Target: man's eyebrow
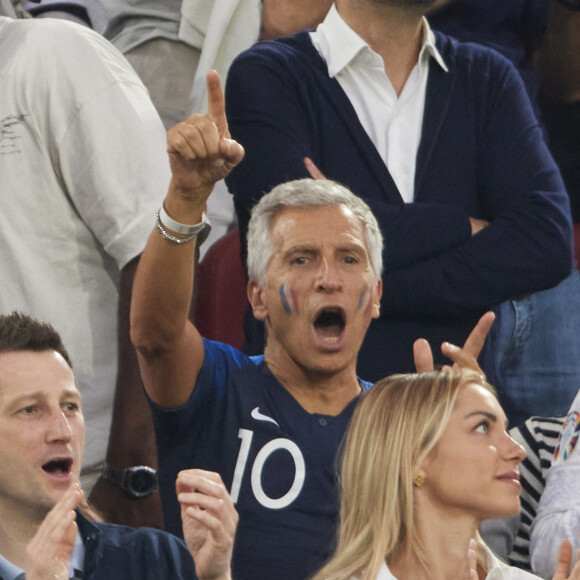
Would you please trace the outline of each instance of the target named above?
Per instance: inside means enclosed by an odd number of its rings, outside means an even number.
[[[306,253],[313,254],[317,252],[317,250],[314,246],[308,245],[298,245],[287,249],[283,255],[286,256],[290,256],[297,253]]]
[[[30,402],[30,403],[41,400],[44,398],[41,391],[35,391],[37,392],[28,393],[17,396],[11,400],[6,402],[7,409],[14,409],[23,405]]]
[[[20,395],[16,397],[11,401],[10,405],[17,405],[23,402],[28,401],[33,401],[45,399],[47,398],[47,393],[43,391],[36,391],[29,393]],[[65,389],[63,393],[63,397],[72,397],[81,400],[82,396],[79,391],[71,388],[72,389]]]

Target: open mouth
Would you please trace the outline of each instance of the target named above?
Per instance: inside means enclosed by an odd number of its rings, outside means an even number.
[[[53,474],[67,474],[70,472],[72,465],[72,459],[57,459],[50,461],[42,466],[42,469],[48,473]]]
[[[325,343],[330,344],[337,343],[346,324],[344,311],[339,308],[325,308],[319,312],[314,321],[314,326],[317,334]]]

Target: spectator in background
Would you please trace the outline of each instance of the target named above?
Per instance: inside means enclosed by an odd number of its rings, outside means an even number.
[[[460,345],[483,311],[506,300],[553,286],[569,275],[572,268],[572,232],[568,200],[558,169],[549,153],[519,75],[507,61],[491,50],[431,32],[422,16],[435,2],[338,0],[316,32],[303,32],[289,38],[258,44],[238,57],[231,67],[226,88],[228,112],[232,135],[245,145],[246,157],[228,178],[243,235],[246,229],[251,209],[262,194],[279,183],[308,175],[304,160],[309,157],[326,177],[344,184],[370,204],[385,236],[383,287],[381,315],[371,324],[360,353],[357,372],[373,381],[393,372],[414,370],[410,346],[419,335],[438,345],[444,339]],[[480,362],[491,380],[495,379],[493,357],[488,344]],[[249,336],[251,352],[260,352],[262,342],[250,333],[257,328],[251,323]]]
[[[238,54],[249,47],[261,37],[268,38],[289,35],[321,21],[328,10],[332,0],[186,0],[92,0],[88,8],[96,29],[112,42],[127,58],[146,86],[167,130],[185,119],[191,114],[207,112],[206,75],[212,68],[225,80],[231,62]],[[201,251],[202,256],[212,243],[225,234],[235,221],[232,199],[223,183],[218,185],[208,203],[208,215],[213,228]]]
[[[577,448],[580,431],[580,391],[570,407],[553,454],[551,465],[545,476],[546,483],[537,508],[537,514],[531,526],[531,541],[530,546],[531,564],[533,571],[543,578],[551,578],[558,564],[558,546],[563,539],[569,539],[573,547],[574,561],[577,561],[577,552],[580,547],[580,499],[578,493],[578,479],[580,475],[580,453]]]
[[[429,23],[436,29],[462,40],[480,43],[498,51],[511,61],[520,73],[537,116],[546,124],[549,145],[562,172],[572,204],[573,222],[579,221],[580,180],[580,3],[573,0],[450,0],[429,13]],[[497,307],[497,320],[490,335],[495,380],[504,409],[514,423],[522,422],[531,415],[560,416],[565,414],[576,393],[580,379],[580,274],[575,267],[571,275],[554,288],[505,302]]]
[[[170,176],[165,147],[165,131],[141,81],[118,52],[97,33],[72,23],[49,18],[15,20],[0,16],[0,175],[0,260],[2,264],[1,314],[18,310],[53,323],[68,344],[86,414],[86,450],[81,480],[88,494],[101,473],[107,452],[108,476],[118,481],[124,477],[123,469],[138,467],[127,474],[147,478],[144,487],[116,484],[100,478],[92,493],[92,501],[110,520],[130,524],[161,524],[159,501],[154,491],[155,444],[150,412],[143,393],[134,351],[129,340],[128,313],[133,274],[150,230],[150,219],[160,204]]]

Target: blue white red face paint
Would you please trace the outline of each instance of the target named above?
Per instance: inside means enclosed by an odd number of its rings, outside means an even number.
[[[284,310],[287,316],[293,316],[294,314],[298,314],[298,309],[294,294],[286,284],[280,285],[279,291],[280,299]]]
[[[369,286],[365,285],[360,294],[358,303],[357,307],[357,311],[364,310],[365,314],[369,314],[371,307],[372,309],[371,292]]]

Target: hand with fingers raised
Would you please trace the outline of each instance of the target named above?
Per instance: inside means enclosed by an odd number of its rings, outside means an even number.
[[[168,131],[167,138],[168,151],[172,173],[170,191],[183,201],[195,202],[203,207],[216,182],[226,177],[231,171],[244,157],[244,148],[230,137],[225,110],[225,99],[218,74],[214,71],[210,71],[207,76],[208,98],[208,113],[204,115],[194,114]]]
[[[195,563],[196,572],[200,580],[231,580],[231,559],[238,518],[234,503],[220,477],[217,473],[196,469],[189,469],[179,473],[176,483],[177,496],[180,503],[184,537]]]
[[[446,342],[442,344],[441,349],[442,353],[452,361],[454,369],[470,369],[476,371],[485,378],[485,374],[480,367],[477,360],[485,343],[485,340],[495,319],[495,314],[490,311],[484,314],[473,329],[464,344],[461,348]],[[428,342],[424,339],[417,339],[413,346],[414,360],[417,373],[426,372],[434,370],[434,361],[432,352]]]
[[[47,515],[39,527],[35,535],[29,543],[26,550],[28,563],[26,570],[26,580],[69,580],[68,562],[75,543],[77,531],[75,508],[83,502],[84,496],[79,484],[75,482],[63,495]]]

